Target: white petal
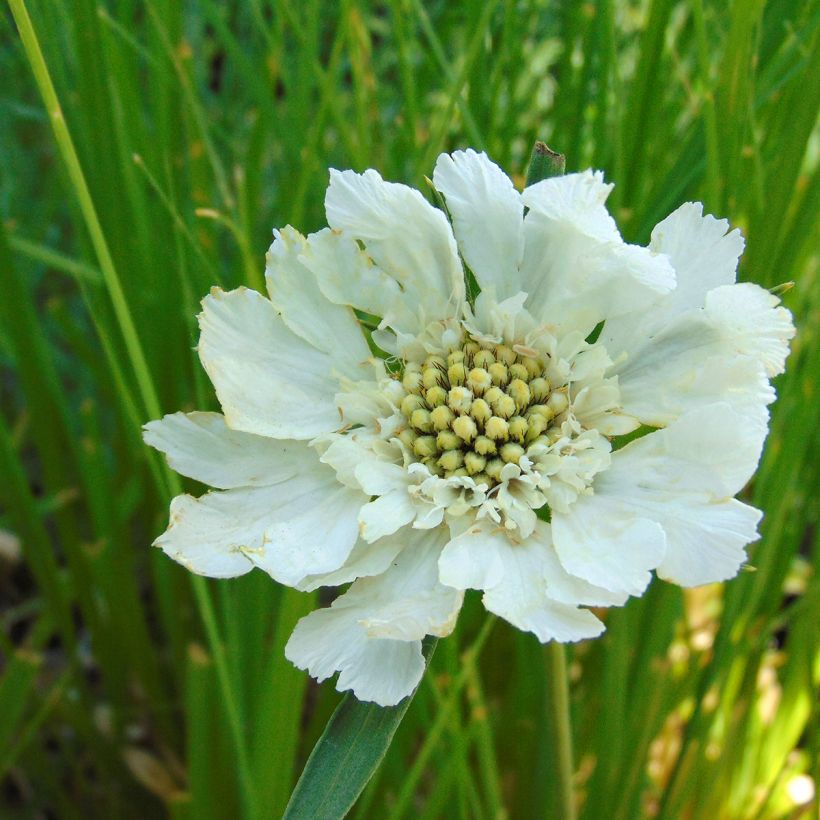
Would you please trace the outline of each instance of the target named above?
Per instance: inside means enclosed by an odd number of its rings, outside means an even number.
[[[395,490],[406,489],[408,481],[408,472],[403,466],[385,461],[378,458],[371,457],[367,460],[362,459],[354,470],[355,477],[363,491],[370,495],[383,495]]]
[[[299,501],[305,512],[289,517],[281,515],[267,527],[259,552],[252,555],[253,562],[281,583],[291,586],[297,585],[306,577],[338,570],[347,560],[359,536],[358,513],[367,498],[358,492],[336,483],[320,494],[312,493]]]
[[[340,427],[340,418],[334,403],[334,395],[338,389],[338,379],[333,376],[334,362],[327,354],[316,349],[288,329],[270,302],[255,291],[241,288],[227,293],[215,288],[203,302],[203,311],[199,318],[201,333],[198,349],[203,364],[215,388],[228,425],[234,429],[279,438],[308,439]]]
[[[716,287],[734,283],[739,258],[743,251],[745,242],[742,235],[738,229],[729,231],[729,221],[704,214],[702,203],[689,202],[682,205],[653,228],[649,247],[654,251],[666,254],[671,260],[676,273],[677,287],[663,300],[663,309],[667,322],[673,315],[693,307],[703,307],[706,292]]]
[[[362,538],[371,543],[385,536],[393,533],[413,520],[416,515],[416,511],[410,500],[406,487],[402,487],[377,498],[363,506],[359,513],[359,527]]]
[[[509,177],[484,154],[469,149],[439,156],[433,175],[434,185],[444,196],[453,221],[453,227],[462,255],[474,273],[482,290],[491,290],[499,301],[515,295],[522,290],[519,267],[523,253],[523,204]]]
[[[520,543],[512,543],[503,528],[481,519],[463,533],[450,541],[439,558],[439,573],[442,583],[462,589],[477,588],[486,590],[483,599],[486,609],[504,618],[517,627],[532,632],[541,640],[573,641],[595,636],[603,632],[603,625],[592,613],[565,602],[558,601],[548,594],[547,573],[556,568],[546,555],[551,548],[542,531]]]
[[[651,304],[674,287],[674,273],[668,259],[647,249],[625,244],[603,203],[612,187],[604,184],[602,173],[588,171],[542,181],[526,189],[521,197],[529,210],[524,221],[525,250],[522,265],[522,289],[528,292],[527,308],[537,318],[568,330],[581,330],[585,334],[601,320]]]
[[[768,415],[765,407],[775,400],[775,393],[767,378],[762,364],[749,357],[718,355],[703,359],[699,349],[692,346],[688,334],[684,337],[671,335],[661,338],[632,363],[628,363],[618,375],[620,387],[620,400],[624,411],[646,424],[657,426],[669,424],[686,412],[720,402],[726,402],[739,414],[765,422]],[[704,340],[709,337],[710,329],[701,325]]]
[[[446,534],[442,530],[422,534],[410,533],[407,546],[383,575],[358,581],[328,609],[315,612],[300,621],[286,648],[286,657],[321,681],[339,670],[338,690],[351,689],[360,700],[372,700],[382,705],[392,705],[411,693],[420,680],[424,668],[419,639],[428,634],[443,636],[452,632],[463,596],[461,592],[444,587],[438,582],[436,560]]]
[[[646,435],[614,453],[610,469],[596,477],[594,496],[580,499],[570,512],[586,521],[607,515],[607,509],[619,510],[624,517],[631,515],[650,519],[661,525],[666,535],[666,552],[658,566],[658,573],[663,577],[688,585],[724,580],[734,574],[744,559],[744,546],[755,539],[759,512],[731,498],[751,476],[758,462],[765,428],[737,414],[728,405],[714,405],[685,415],[665,429]],[[553,519],[553,534],[563,562],[560,546],[558,522]],[[568,539],[564,546],[570,552],[573,544]]]
[[[354,488],[361,488],[362,486],[356,475],[356,469],[375,461],[379,462],[383,461],[369,446],[364,436],[358,435],[356,430],[346,435],[334,435],[329,444],[320,457],[321,461],[331,466],[335,471],[339,481]]]
[[[488,589],[502,580],[504,568],[503,559],[499,552],[504,546],[497,533],[503,533],[503,527],[490,523],[485,519],[481,519],[448,542],[439,559],[439,576],[442,583],[458,589]]]
[[[609,337],[605,326],[606,344],[612,355],[617,355],[621,346],[626,345],[624,359],[613,369],[618,376],[624,410],[648,424],[666,424],[688,410],[718,402],[728,402],[739,412],[758,417],[765,415],[765,406],[774,400],[775,395],[765,378],[782,372],[788,349],[788,340],[795,334],[790,313],[767,291],[753,284],[740,284],[720,287],[708,293],[704,309],[693,309],[679,315],[653,336],[623,335],[617,327]]]
[[[291,226],[274,232],[275,239],[267,254],[266,279],[270,299],[291,331],[331,357],[335,370],[353,380],[364,376],[362,364],[370,358],[370,353],[361,328],[351,308],[331,303],[321,292],[313,274],[299,259],[306,246],[306,239]]]
[[[463,273],[455,242],[445,215],[426,201],[418,191],[401,184],[385,182],[377,172],[371,169],[362,174],[331,170],[331,177],[325,200],[328,224],[365,243],[367,251],[379,267],[399,282],[404,291],[405,298],[414,306],[422,327],[430,322],[458,315],[464,299]]]
[[[665,553],[665,533],[656,522],[640,516],[622,504],[615,502],[597,485],[610,475],[608,471],[599,475],[594,496],[582,496],[564,513],[554,512],[552,518],[552,532],[556,551],[561,563],[568,572],[594,585],[616,593],[641,595],[651,579],[650,571],[659,565]]]
[[[430,635],[444,637],[452,633],[463,599],[463,592],[439,583],[438,559],[449,536],[445,527],[435,529],[422,531],[407,531],[404,535],[406,546],[396,558],[389,570],[380,576],[356,581],[347,594],[349,600],[368,610],[361,622],[369,636],[411,641]]]
[[[796,334],[790,312],[779,304],[779,299],[768,291],[752,283],[742,283],[736,285],[717,288],[706,295],[705,308],[707,316],[722,328],[724,337],[731,346],[734,353],[749,356],[761,362],[766,369],[767,375],[771,377],[783,372],[786,358],[789,352],[788,341]]]
[[[344,565],[339,569],[329,573],[309,576],[297,585],[301,591],[312,591],[323,586],[340,586],[362,577],[369,577],[382,574],[406,545],[408,540],[404,531],[380,539],[371,544],[361,540],[357,543]]]
[[[185,495],[173,500],[171,510],[171,521],[167,530],[156,542],[168,555],[196,573],[225,578],[246,571],[251,564],[261,567],[280,582],[293,585],[309,575],[333,571],[343,565],[356,542],[358,533],[357,517],[359,509],[366,498],[361,493],[338,484],[331,469],[317,463],[305,462],[298,476],[269,487],[242,488],[208,493],[198,499]]]
[[[552,542],[551,526],[539,520],[532,538],[545,546],[542,555],[542,575],[546,582],[546,591],[548,596],[555,601],[571,605],[578,605],[606,607],[623,605],[629,596],[623,592],[613,592],[605,588],[596,586],[582,579],[568,573],[559,560]]]
[[[170,414],[145,425],[143,437],[146,443],[165,454],[171,467],[177,472],[213,487],[224,489],[246,486],[263,486],[277,483],[295,476],[302,468],[305,461],[314,459],[315,455],[305,443],[279,440],[233,430],[227,426],[221,414],[204,412]]]
[[[217,578],[235,577],[248,572],[255,566],[242,550],[247,545],[256,546],[261,539],[257,517],[258,496],[270,497],[271,488],[255,488],[212,493],[197,499],[189,495],[176,496],[171,503],[169,524],[165,533],[155,540],[154,545],[160,547],[168,556],[196,574]]]
[[[398,282],[378,267],[352,236],[327,228],[309,236],[307,245],[299,260],[312,271],[322,292],[334,304],[353,306],[384,319],[385,323],[399,332],[415,335],[423,330],[418,319],[409,308]]]
[[[351,690],[359,700],[374,702],[381,706],[393,706],[412,693],[420,681],[425,668],[420,641],[403,641],[369,638],[359,623],[360,612],[355,608],[329,608],[315,611],[299,621],[285,648],[285,656],[296,666],[307,671],[320,682],[341,671],[336,688],[340,691]]]
[[[725,501],[698,505],[696,510],[681,506],[669,513],[662,522],[668,536],[669,550],[656,571],[659,577],[686,587],[721,581],[734,577],[747,558],[744,546],[758,539],[757,526],[762,516],[760,511],[733,498]]]

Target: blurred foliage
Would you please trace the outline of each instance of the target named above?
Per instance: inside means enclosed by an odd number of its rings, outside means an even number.
[[[0,15],[0,590],[0,815],[20,817],[277,817],[304,761],[339,697],[330,684],[317,688],[283,659],[282,648],[295,621],[316,604],[313,596],[282,589],[260,573],[216,584],[195,578],[148,546],[165,525],[169,498],[182,485],[141,443],[139,425],[160,412],[215,407],[212,393],[193,352],[197,303],[211,285],[259,287],[271,228],[291,222],[305,232],[321,226],[327,167],[377,168],[387,177],[423,187],[439,152],[468,145],[485,150],[520,182],[533,142],[539,137],[568,155],[568,170],[597,166],[617,185],[609,202],[626,238],[645,242],[653,224],[687,198],[743,228],[748,245],[739,276],[768,287],[795,280],[785,298],[800,328],[773,413],[771,439],[748,497],[766,511],[762,540],[750,550],[750,570],[725,586],[686,591],[656,581],[644,597],[608,614],[605,638],[573,647],[570,662],[579,808],[582,818],[773,818],[807,816],[819,773],[820,591],[817,514],[820,346],[818,342],[818,139],[820,8],[814,0],[603,0],[599,2],[290,0],[9,0],[18,22],[31,15],[26,52],[10,12]],[[480,653],[469,651],[485,617],[477,600],[469,598],[457,632],[440,647],[383,766],[355,809],[355,817],[553,817],[554,760],[546,742],[546,663],[537,640],[498,623]],[[42,102],[39,85],[52,79],[62,111]]]

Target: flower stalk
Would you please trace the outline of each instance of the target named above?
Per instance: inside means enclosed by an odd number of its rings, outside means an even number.
[[[555,780],[557,787],[555,803],[555,817],[561,820],[575,820],[576,815],[572,780],[574,770],[572,734],[569,701],[569,692],[565,648],[563,644],[553,641],[544,646],[547,674],[547,709],[548,723],[551,733],[551,746],[555,763]]]

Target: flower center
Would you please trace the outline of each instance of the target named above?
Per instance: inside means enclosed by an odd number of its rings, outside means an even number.
[[[423,363],[407,362],[400,380],[406,393],[399,406],[408,425],[399,433],[400,440],[430,472],[441,477],[471,476],[477,484],[486,483],[489,489],[500,483],[502,470],[507,463],[516,463],[534,446],[552,444],[561,437],[561,424],[569,405],[566,386],[555,390],[546,376],[549,357],[524,355],[505,345],[485,345],[468,338],[462,346],[451,350],[445,355],[429,355]]]

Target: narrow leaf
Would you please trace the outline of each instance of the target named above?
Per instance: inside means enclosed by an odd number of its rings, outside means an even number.
[[[283,820],[340,820],[348,813],[385,756],[393,737],[413,698],[415,692],[393,707],[383,707],[359,701],[349,693],[337,708],[312,752],[287,806]],[[436,644],[436,639],[428,637],[422,647],[428,665]]]

